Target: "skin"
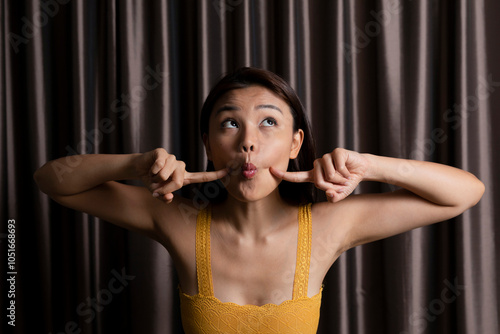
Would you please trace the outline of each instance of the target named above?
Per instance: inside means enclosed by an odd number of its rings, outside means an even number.
[[[195,251],[196,204],[191,201],[171,194],[186,184],[223,179],[229,194],[227,201],[213,207],[211,231],[211,263],[215,297],[224,302],[260,305],[271,303],[277,304],[292,298],[298,227],[297,220],[298,208],[288,204],[280,197],[277,186],[283,180],[291,182],[311,182],[327,194],[328,202],[314,204],[312,209],[313,223],[313,236],[308,296],[317,294],[328,270],[341,253],[352,247],[455,217],[476,204],[484,193],[484,185],[472,174],[456,168],[434,163],[391,158],[365,154],[338,148],[315,161],[313,170],[293,173],[285,172],[289,160],[297,156],[303,140],[303,130],[293,131],[293,120],[288,104],[260,85],[231,91],[217,101],[209,121],[209,133],[203,137],[208,159],[212,160],[217,172],[187,173],[184,163],[160,148],[143,154],[119,155],[87,155],[50,161],[33,175],[40,189],[62,205],[94,215],[127,229],[145,234],[163,244],[173,258],[183,292],[192,295],[197,294]],[[380,194],[350,195],[361,181],[378,181],[400,186],[401,190]],[[259,169],[254,178],[248,180],[242,176],[240,167],[249,161]],[[146,187],[127,186],[114,180],[141,179]]]

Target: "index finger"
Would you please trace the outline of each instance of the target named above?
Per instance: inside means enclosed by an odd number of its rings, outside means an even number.
[[[202,183],[207,182],[214,181],[223,177],[227,175],[228,174],[228,170],[226,169],[222,169],[217,171],[203,172],[195,172],[193,173],[185,171],[185,175],[183,185],[186,185],[194,183]]]
[[[285,172],[271,167],[271,171],[274,175],[283,180],[296,183],[310,182],[314,182],[313,177],[313,173],[312,175],[313,170],[308,171],[292,172]]]

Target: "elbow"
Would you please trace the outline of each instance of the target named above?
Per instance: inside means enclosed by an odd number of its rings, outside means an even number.
[[[475,198],[473,202],[472,206],[475,206],[480,200],[484,194],[486,189],[485,184],[479,180],[477,180],[477,188],[475,192]]]
[[[44,166],[42,166],[33,173],[33,178],[40,191],[50,196],[52,191],[51,188],[51,183],[54,183],[49,180],[50,178],[46,171],[45,170]]]
[[[478,179],[476,179],[476,180],[469,190],[468,192],[468,196],[465,196],[466,200],[462,203],[463,211],[465,211],[475,206],[480,201],[482,197],[485,192],[485,186],[483,182],[482,182]]]

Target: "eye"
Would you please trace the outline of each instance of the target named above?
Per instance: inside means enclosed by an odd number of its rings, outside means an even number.
[[[221,128],[237,128],[238,126],[238,125],[234,120],[228,119],[221,123]]]
[[[267,119],[263,120],[261,124],[266,127],[274,126],[278,124],[277,123],[275,119],[273,118],[265,118]]]

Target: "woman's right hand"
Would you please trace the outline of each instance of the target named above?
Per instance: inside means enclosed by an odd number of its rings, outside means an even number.
[[[173,192],[188,184],[195,183],[210,182],[222,178],[228,174],[228,169],[223,169],[218,171],[191,173],[185,170],[185,163],[182,161],[178,161],[174,155],[167,153],[165,149],[161,148],[147,152],[138,156],[135,165],[138,176],[148,189],[152,192],[153,196],[167,203],[173,202]]]

